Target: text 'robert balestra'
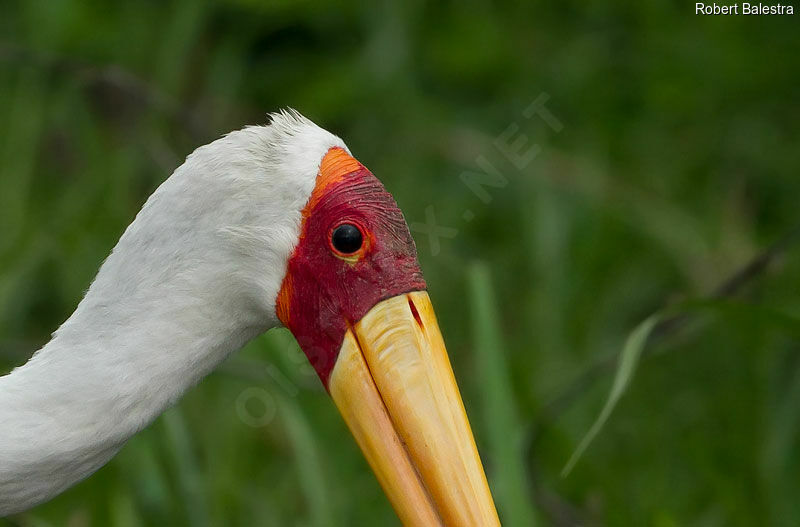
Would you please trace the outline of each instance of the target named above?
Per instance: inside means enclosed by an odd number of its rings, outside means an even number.
[[[794,15],[794,7],[790,5],[777,4],[773,5],[757,3],[759,4],[746,3],[721,5],[716,3],[709,4],[698,2],[696,5],[696,14],[701,15]]]

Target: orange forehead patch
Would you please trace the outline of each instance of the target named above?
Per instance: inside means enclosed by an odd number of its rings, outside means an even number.
[[[363,165],[350,155],[343,148],[337,147],[333,147],[326,153],[321,161],[319,171],[316,179],[316,183],[309,200],[303,210],[303,217],[306,218],[307,214],[316,204],[324,194],[326,189],[331,185],[340,181],[350,174],[363,168]]]

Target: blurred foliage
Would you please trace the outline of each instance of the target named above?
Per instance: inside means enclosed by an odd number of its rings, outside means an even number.
[[[800,45],[795,17],[697,17],[692,4],[668,2],[436,3],[354,3],[235,0],[107,3],[91,1],[3,2],[0,8],[0,370],[22,363],[71,312],[102,261],[148,195],[193,148],[243,124],[264,122],[266,112],[290,105],[345,139],[353,152],[384,181],[414,225],[433,212],[439,224],[458,231],[433,252],[424,231],[415,231],[420,257],[471,419],[504,518],[548,524],[695,526],[794,525],[800,515],[800,350],[797,334],[746,309],[693,313],[689,323],[659,340],[640,364],[624,398],[567,479],[558,474],[599,412],[614,372],[578,386],[571,403],[545,419],[543,409],[596,360],[618,353],[630,332],[650,314],[677,300],[702,298],[800,220]],[[392,525],[398,522],[345,427],[287,332],[275,330],[249,345],[128,445],[108,466],[61,497],[0,525],[36,526],[249,525],[281,526]],[[738,291],[736,301],[793,317],[800,315],[800,259],[792,247]],[[462,182],[463,171],[480,172],[479,155],[499,171],[507,183],[486,187],[488,204]],[[521,133],[541,152],[519,168],[497,146]],[[542,94],[550,95],[545,107],[563,124],[559,132],[523,111]],[[265,390],[255,409],[241,409],[241,394],[254,387]],[[266,426],[248,426],[240,412],[265,413]]]

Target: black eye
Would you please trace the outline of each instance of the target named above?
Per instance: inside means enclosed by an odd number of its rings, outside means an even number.
[[[356,252],[361,248],[363,241],[363,237],[359,228],[351,224],[343,224],[336,227],[332,234],[332,246],[338,251],[344,254],[350,254]]]

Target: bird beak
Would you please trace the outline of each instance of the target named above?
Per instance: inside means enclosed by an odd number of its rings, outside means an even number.
[[[403,524],[409,526],[500,526],[499,521],[465,411],[428,294],[422,291],[401,295],[381,301],[346,332],[341,349],[329,379],[330,393]]]

